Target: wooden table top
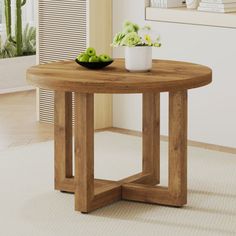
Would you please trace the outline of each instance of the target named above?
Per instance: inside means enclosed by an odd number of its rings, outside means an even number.
[[[125,69],[124,60],[122,59],[115,59],[114,63],[110,66],[101,70],[89,70],[82,67],[73,61],[62,61],[39,65],[31,67],[27,72],[27,81],[31,84],[41,88],[60,91],[71,91],[85,93],[134,93],[159,92],[179,90],[196,88],[207,85],[212,82],[212,70],[205,66],[184,62],[161,60],[153,60],[153,68],[150,72],[138,73],[129,72]]]

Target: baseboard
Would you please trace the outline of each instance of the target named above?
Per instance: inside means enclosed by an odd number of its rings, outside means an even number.
[[[35,87],[31,86],[21,86],[23,87],[18,87],[6,89],[0,89],[0,94],[5,94],[19,92],[34,90],[35,90]]]
[[[191,140],[189,140],[188,143],[189,146],[202,148],[215,151],[223,152],[227,153],[236,154],[236,148],[229,147],[218,145],[205,143]],[[108,128],[101,130],[104,131],[109,131],[124,134],[135,136],[142,137],[142,133],[143,132],[126,129],[121,128],[111,127],[112,128]],[[161,135],[161,141],[168,141],[168,136]]]

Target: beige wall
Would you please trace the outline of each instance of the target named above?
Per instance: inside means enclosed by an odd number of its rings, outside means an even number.
[[[213,69],[213,83],[207,87],[191,90],[189,94],[189,139],[202,142],[232,147],[236,148],[236,110],[235,106],[236,96],[235,90],[236,86],[236,59],[235,61],[236,49],[235,45],[236,39],[236,30],[225,28],[178,24],[172,23],[165,23],[150,21],[145,21],[145,0],[113,0],[113,25],[114,33],[121,29],[124,20],[130,20],[142,25],[147,24],[154,30],[161,35],[162,47],[157,49],[153,49],[154,58],[187,61],[202,64],[209,66]],[[113,115],[114,126],[137,130],[141,130],[141,97],[138,95],[114,95],[113,102],[114,111]],[[162,95],[162,110],[161,123],[162,125],[161,134],[166,135],[168,131],[168,125],[167,121],[168,113],[167,105],[168,99],[165,93]],[[122,47],[114,51],[114,56],[119,57],[123,56]]]
[[[112,0],[89,0],[89,15],[88,23],[89,25],[88,30],[88,46],[96,48],[97,54],[101,54],[105,53],[111,55],[112,51],[110,45],[112,41]],[[95,94],[95,128],[98,129],[109,127],[112,127],[113,119],[113,112],[112,95]]]

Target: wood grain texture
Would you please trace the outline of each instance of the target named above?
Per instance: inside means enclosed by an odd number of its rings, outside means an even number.
[[[112,189],[114,187],[120,186],[121,185],[119,182],[115,181],[99,179],[94,179],[94,183],[93,181],[94,187],[94,194],[93,198],[96,194],[99,194],[104,191]],[[73,178],[68,178],[64,179],[64,181],[60,183],[60,190],[63,192],[71,193],[75,193],[76,189],[76,186],[75,177],[71,177]]]
[[[126,183],[140,183],[145,184],[143,183],[148,183],[152,185],[156,185],[157,181],[156,180],[153,176],[153,173],[148,172],[150,173],[140,172],[142,173],[138,173],[134,175],[124,178],[118,181],[123,184]]]
[[[166,205],[173,206],[184,206],[187,202],[187,90],[180,90],[182,91],[172,92],[169,93],[169,172],[168,170],[169,178],[168,188],[160,186],[152,186],[148,183],[128,183],[122,185],[122,199]],[[143,169],[146,173],[151,170],[155,171],[154,173],[158,173],[155,177],[159,178],[159,157],[157,159],[157,155],[159,151],[160,140],[159,129],[159,108],[159,96],[155,99],[154,95],[150,93],[151,94],[144,94],[143,99],[144,112],[143,117],[144,126],[143,135],[143,154],[145,158],[143,164]],[[156,156],[152,154],[156,152]]]
[[[167,187],[156,186],[152,186],[143,184],[131,183],[127,183],[129,184],[123,184],[122,187],[122,199],[136,201],[140,202],[151,203],[170,206],[182,206],[182,202],[177,198],[174,198]]]
[[[111,203],[120,199],[121,199],[121,185],[119,182],[109,181],[100,181],[100,185],[98,187],[98,181],[94,179],[94,94],[85,94],[75,93],[75,142],[74,144],[75,148],[75,174],[74,181],[67,179],[68,184],[64,186],[68,189],[75,190],[75,210],[85,213],[87,213]],[[95,181],[97,184],[95,187]]]
[[[59,102],[60,100],[59,94],[69,94],[68,91],[75,91],[75,178],[65,178],[61,186],[75,191],[75,209],[82,212],[89,212],[123,198],[124,199],[175,206],[181,206],[187,203],[187,89],[203,86],[211,82],[212,77],[212,73],[209,68],[199,65],[181,62],[167,61],[160,61],[154,60],[154,67],[151,72],[143,73],[133,73],[127,72],[124,68],[124,60],[118,59],[111,67],[98,71],[93,71],[85,69],[70,61],[64,61],[37,66],[28,70],[28,80],[39,87],[50,88],[57,91]],[[97,190],[95,186],[94,173],[94,93],[143,93],[143,165],[142,172],[119,181],[102,184]],[[169,188],[152,186],[160,182],[160,92],[168,91],[170,95],[169,112],[169,128],[170,132],[169,159]],[[62,116],[63,123],[65,127],[70,127],[64,124],[71,121],[70,116],[66,122],[66,117]],[[66,146],[66,140],[62,139],[63,145]]]
[[[152,177],[149,183],[158,184],[160,181],[160,93],[144,93],[143,96],[143,136],[142,134],[143,148],[142,150],[143,154],[143,162],[142,166],[143,170],[143,173],[150,173]]]
[[[113,186],[108,186],[100,187],[99,192],[95,193],[94,199],[93,199],[91,207],[88,212],[90,212],[100,208],[106,206],[119,200],[121,200],[121,185],[118,183],[114,183]]]
[[[153,67],[152,71],[144,73],[131,73],[126,71],[125,68],[123,59],[116,59],[112,65],[102,70],[95,71],[89,70],[80,66],[73,61],[62,61],[30,67],[27,72],[27,79],[30,84],[46,89],[65,91],[72,91],[84,93],[137,93],[154,92],[173,91],[185,89],[189,89],[203,86],[209,84],[212,79],[212,72],[210,68],[200,65],[182,62],[173,61],[153,60]]]
[[[152,175],[148,174],[139,173],[134,175],[133,175],[117,181],[106,180],[100,179],[94,179],[94,196],[101,193],[111,189],[114,187],[115,188],[124,184],[129,183],[140,183],[142,184],[147,182],[147,179],[150,179],[150,176]],[[71,178],[65,178],[58,186],[60,187],[60,191],[65,192],[71,193],[75,193],[76,189],[76,187],[75,178],[73,177]],[[116,201],[115,198],[114,201]]]
[[[187,91],[183,90],[185,91],[171,92],[169,95],[169,187],[171,195],[176,198],[181,199],[182,204],[187,204],[187,123],[188,125],[187,118]]]
[[[54,114],[55,119],[54,130],[54,145],[55,167],[55,189],[60,189],[59,187],[60,183],[66,178],[72,177],[72,120],[72,95],[70,92],[66,92],[56,91],[55,94],[55,110],[54,108],[55,116]]]
[[[75,93],[75,148],[75,187],[76,185],[75,194],[75,209],[82,212],[88,212],[91,207],[92,200],[94,196],[94,94],[83,94]]]

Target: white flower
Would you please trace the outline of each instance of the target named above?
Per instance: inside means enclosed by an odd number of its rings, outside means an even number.
[[[132,33],[128,33],[123,39],[121,43],[121,45],[126,46],[133,47],[131,46],[136,46],[141,43],[141,39],[139,35],[135,32],[130,32]]]

